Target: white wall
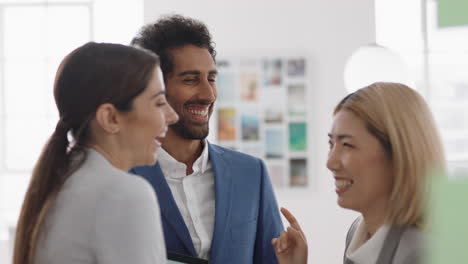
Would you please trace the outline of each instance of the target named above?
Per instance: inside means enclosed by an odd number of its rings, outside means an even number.
[[[147,23],[155,20],[162,14],[177,13],[199,19],[207,24],[214,38],[219,56],[224,56],[258,54],[262,55],[281,54],[305,54],[309,60],[308,70],[310,103],[309,138],[310,177],[312,185],[309,189],[281,189],[276,191],[279,204],[292,210],[300,221],[308,237],[310,255],[309,263],[341,263],[346,231],[357,214],[340,208],[336,205],[333,182],[325,166],[327,151],[327,132],[330,126],[332,109],[339,100],[346,95],[343,80],[343,72],[346,59],[358,47],[375,41],[374,0],[343,1],[339,0],[240,0],[232,1],[206,0],[144,0],[144,19]]]

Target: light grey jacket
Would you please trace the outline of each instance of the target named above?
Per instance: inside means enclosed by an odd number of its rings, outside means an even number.
[[[153,189],[143,178],[120,170],[111,165],[102,155],[89,148],[87,158],[83,165],[68,178],[59,194],[52,209],[47,216],[45,224],[39,239],[35,261],[36,264],[71,264],[94,263],[105,264],[134,263],[145,264],[166,263],[166,255],[159,209]]]
[[[391,227],[388,232],[376,263],[374,264],[416,264],[423,263],[425,239],[425,234],[420,230],[415,227]],[[360,217],[354,221],[349,230],[346,240],[346,247],[344,257],[344,264],[354,264],[352,261],[346,258],[346,254],[347,250],[359,223],[362,218]]]

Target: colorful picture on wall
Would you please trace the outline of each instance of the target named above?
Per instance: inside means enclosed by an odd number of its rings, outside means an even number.
[[[305,100],[306,96],[305,87],[304,83],[296,83],[294,84],[290,84],[287,86],[288,94],[288,115],[291,117],[305,117],[306,115],[306,109]]]
[[[296,83],[294,84],[290,84],[286,87],[288,87],[288,103],[291,104],[305,104],[306,95],[305,92],[305,84],[303,83]]]
[[[306,115],[306,106],[304,105],[289,105],[288,110],[288,114],[290,117],[297,118],[304,118]]]
[[[310,96],[307,84],[307,60],[305,56],[295,56],[281,57],[274,53],[269,56],[238,56],[230,59],[220,58],[217,63],[219,74],[217,80],[218,96],[217,111],[214,116],[218,127],[216,131],[220,145],[235,149],[247,154],[258,157],[264,160],[270,175],[272,183],[275,187],[304,186],[312,184],[313,180],[308,178],[307,172],[311,172],[310,164],[307,160],[310,142],[307,138],[307,131],[308,111],[310,103],[306,100]]]
[[[289,124],[289,149],[292,151],[306,151],[307,145],[306,137],[307,137],[306,123],[304,122],[295,122]]]
[[[230,72],[223,72],[221,70],[216,78],[216,83],[218,90],[218,98],[217,100],[221,103],[233,103],[237,101],[237,91],[238,91],[236,82],[237,78],[235,74]]]
[[[304,77],[305,73],[305,59],[303,58],[300,58],[296,59],[289,59],[287,62],[287,70],[288,76],[293,77]]]
[[[287,178],[284,165],[280,164],[267,164],[267,169],[273,186],[278,187],[283,187],[288,185]]]
[[[273,105],[268,105],[270,106],[266,106],[264,110],[264,121],[267,123],[279,123],[283,122],[283,111],[280,107]]]
[[[258,114],[258,111],[251,109],[245,109],[241,114],[241,126],[242,140],[247,141],[254,141],[259,140],[259,128],[260,122]]]
[[[282,128],[266,128],[265,131],[265,154],[266,158],[278,159],[283,158],[285,152],[284,145],[284,132]]]
[[[308,182],[307,178],[307,163],[306,159],[291,159],[290,162],[290,185],[293,186],[307,186]]]
[[[234,108],[219,108],[218,111],[218,140],[235,140],[236,138],[236,109]]]
[[[240,76],[241,100],[246,101],[256,101],[258,97],[259,82],[258,78],[258,74],[254,73],[242,73]]]
[[[280,86],[282,83],[282,60],[280,59],[265,59],[263,62],[263,72],[264,80],[263,82],[264,86]]]

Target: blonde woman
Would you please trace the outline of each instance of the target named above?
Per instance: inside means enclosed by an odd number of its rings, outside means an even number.
[[[424,232],[425,184],[428,173],[434,169],[443,169],[445,160],[440,139],[429,108],[422,97],[414,90],[402,84],[394,83],[375,83],[345,97],[335,108],[332,128],[329,134],[329,152],[327,166],[332,173],[335,181],[338,203],[341,207],[359,212],[361,216],[351,225],[346,238],[346,249],[344,255],[344,264],[362,264],[367,263],[392,264],[420,263],[423,253]],[[292,226],[272,241],[280,263],[307,264],[307,245],[305,237],[298,223],[292,214],[285,209],[281,210]]]

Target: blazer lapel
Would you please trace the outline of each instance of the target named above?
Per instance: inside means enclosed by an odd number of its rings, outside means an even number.
[[[168,184],[158,163],[153,167],[154,172],[151,177],[147,178],[155,190],[157,195],[158,200],[161,210],[161,214],[165,219],[172,227],[175,232],[186,248],[193,256],[197,256],[190,234],[181,214],[173,197],[172,193]]]
[[[402,235],[404,231],[404,227],[400,226],[392,226],[389,231],[385,239],[377,261],[376,263],[383,264],[392,264],[397,249]]]
[[[210,258],[215,264],[217,255],[222,251],[222,247],[226,245],[222,242],[228,234],[231,209],[232,183],[232,176],[230,172],[228,161],[224,159],[222,150],[213,147],[209,143],[209,150],[210,160],[213,168],[215,183],[215,221],[214,232],[212,241],[211,254]]]

